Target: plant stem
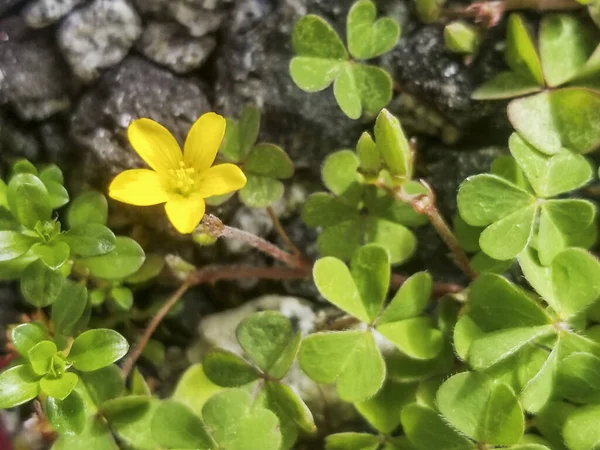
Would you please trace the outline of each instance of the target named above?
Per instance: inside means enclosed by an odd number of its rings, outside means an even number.
[[[202,224],[205,228],[206,232],[216,239],[223,237],[238,240],[245,243],[250,246],[257,249],[279,261],[280,261],[291,267],[306,267],[307,263],[299,259],[295,256],[285,251],[264,239],[245,231],[223,224],[221,220],[212,215],[208,215],[203,218]]]
[[[215,265],[205,267],[192,273],[189,278],[191,285],[205,284],[212,284],[221,280],[239,280],[256,278],[264,280],[297,280],[306,279],[310,277],[311,272],[309,268],[268,267],[261,267],[234,265],[228,266]]]
[[[267,207],[266,210],[271,220],[276,231],[281,238],[285,244],[295,257],[299,260],[303,260],[307,262],[308,258],[305,257],[300,249],[296,246],[287,233],[279,220],[272,207]]]
[[[452,283],[446,283],[434,282],[432,290],[432,296],[435,298],[439,298],[444,296],[448,294],[453,294],[458,293],[464,291],[465,287],[458,284]],[[392,274],[390,281],[390,287],[394,288],[398,288],[404,284],[409,277],[409,276],[401,274]]]

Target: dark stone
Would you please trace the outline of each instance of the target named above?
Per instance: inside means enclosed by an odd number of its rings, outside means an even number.
[[[201,114],[210,110],[210,105],[199,83],[192,79],[178,77],[167,70],[156,66],[141,58],[131,56],[117,67],[107,72],[96,86],[82,97],[73,113],[70,134],[72,141],[81,154],[81,169],[76,175],[83,182],[105,188],[109,180],[122,170],[142,166],[141,160],[131,148],[126,138],[126,129],[132,120],[143,117],[148,117],[162,124],[176,136],[181,144],[184,140],[191,125]]]
[[[16,9],[19,6],[24,3],[25,3],[26,0],[0,0],[0,16],[2,16],[10,11],[14,8]]]
[[[22,120],[39,120],[48,118],[56,113],[67,110],[71,103],[69,96],[73,83],[68,68],[53,45],[53,33],[42,32],[29,29],[21,18],[13,17],[0,22],[0,33],[5,37],[0,39],[0,104],[9,105]]]

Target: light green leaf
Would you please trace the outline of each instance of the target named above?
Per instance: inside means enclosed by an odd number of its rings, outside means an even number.
[[[61,240],[69,244],[73,253],[78,256],[87,257],[97,256],[106,254],[114,250],[116,245],[116,239],[114,233],[108,228],[103,225],[96,223],[86,223],[75,227],[60,236]]]
[[[392,85],[393,83],[389,74],[379,67],[355,63],[347,63],[343,68],[337,77],[334,84],[334,93],[337,103],[345,114],[352,119],[358,119],[364,114],[372,117],[388,104],[392,97]]]
[[[39,177],[42,181],[45,184],[49,182],[54,182],[63,185],[64,183],[64,177],[63,173],[59,167],[55,164],[51,164],[44,167],[39,173]]]
[[[39,381],[40,377],[34,373],[30,365],[20,365],[8,369],[0,373],[0,408],[5,409],[20,405],[29,401],[37,396],[39,392]]]
[[[398,290],[391,302],[377,321],[378,326],[384,324],[418,316],[423,313],[429,303],[431,297],[433,281],[431,276],[425,272],[418,272],[407,279]]]
[[[88,419],[84,429],[79,435],[72,435],[64,434],[59,437],[52,448],[52,450],[68,450],[79,449],[102,450],[119,450],[120,448],[116,443],[110,430],[104,420],[95,416]]]
[[[411,358],[400,352],[396,352],[386,355],[387,376],[391,380],[401,382],[406,382],[421,381],[438,375],[450,373],[455,364],[455,356],[452,348],[447,342],[438,356],[432,359],[426,360]]]
[[[294,167],[292,162],[288,156],[282,148],[273,144],[262,143],[254,146],[243,166],[244,171],[251,174],[280,179],[286,179],[291,177],[294,172]]]
[[[555,377],[555,373],[558,362],[558,347],[555,345],[550,354],[537,374],[527,382],[520,395],[520,401],[525,410],[532,413],[536,413],[542,409],[550,400],[554,391]]]
[[[342,111],[351,119],[357,119],[361,117],[362,113],[362,105],[361,98],[351,65],[346,64],[335,80],[334,85],[334,92],[335,98]]]
[[[350,150],[342,150],[333,153],[327,156],[324,161],[322,169],[322,177],[324,185],[333,193],[344,198],[353,203],[357,202],[362,192],[362,187],[359,185],[361,178],[358,173],[359,161],[357,155]]]
[[[12,260],[28,252],[32,245],[37,242],[36,238],[13,231],[0,231],[0,261],[7,261]]]
[[[585,28],[583,24],[574,16],[566,14],[548,14],[543,17],[540,26],[539,46],[544,75],[549,86],[555,87],[570,81],[582,69],[595,47],[595,43],[591,30]]]
[[[95,191],[87,191],[77,196],[71,204],[67,212],[67,221],[70,228],[74,228],[82,226],[86,224],[94,223],[95,224],[106,225],[108,214],[108,204],[106,198],[102,193]]]
[[[225,132],[219,151],[220,154],[228,161],[236,163],[241,163],[246,158],[247,154],[243,154],[241,148],[239,122],[232,118],[226,118],[226,127]]]
[[[431,318],[427,317],[417,317],[378,325],[375,329],[393,343],[402,352],[413,358],[420,359],[431,359],[438,355],[442,349],[443,345],[443,336],[440,330],[434,328]]]
[[[328,227],[346,221],[359,219],[359,213],[354,205],[348,205],[341,199],[323,192],[321,192],[310,195],[304,204],[302,211],[302,219],[309,227]]]
[[[326,228],[318,237],[317,242],[319,250],[322,256],[334,257],[345,261],[349,260],[355,251],[363,244],[364,236],[362,228],[362,220],[348,220]]]
[[[374,244],[371,244],[360,247],[354,254],[351,261],[351,274],[364,307],[367,312],[370,322],[374,321],[380,312],[386,297],[389,286],[390,278],[390,260],[389,255],[385,248]]]
[[[513,355],[528,345],[542,338],[553,334],[556,330],[551,326],[538,326],[540,327],[522,328],[514,328],[506,330],[499,330],[475,339],[469,349],[468,356],[469,363],[474,369],[479,371],[484,370],[505,360]]]
[[[537,210],[537,206],[533,205],[515,212],[496,222],[486,228],[482,233],[480,239],[480,245],[482,250],[491,257],[497,260],[509,260],[514,258],[526,248],[532,236]],[[510,236],[510,240],[505,239]]]
[[[129,288],[120,286],[121,287],[113,287],[110,291],[110,296],[114,303],[120,310],[127,311],[131,310],[134,302],[133,292]]]
[[[381,55],[391,50],[396,44],[400,35],[400,26],[396,21],[390,18],[382,18],[376,21],[377,12],[375,4],[369,0],[361,0],[353,4],[348,14],[347,23],[347,32],[348,48],[353,57],[357,59],[370,59]]]
[[[112,364],[97,370],[90,372],[84,372],[80,373],[80,377],[86,389],[87,394],[98,408],[107,401],[119,397],[123,392],[125,387],[121,372],[118,366]]]
[[[55,270],[59,269],[69,258],[71,249],[67,243],[59,241],[55,241],[45,244],[35,244],[31,249],[34,254],[40,258],[50,269]]]
[[[400,414],[403,408],[410,403],[414,402],[416,398],[417,383],[400,383],[388,379],[381,390],[373,397],[363,402],[356,403],[355,406],[359,412],[375,429],[384,434],[390,434],[400,425]]]
[[[447,24],[444,29],[444,38],[445,46],[450,52],[469,55],[475,53],[478,49],[481,42],[481,31],[475,26],[461,20],[456,20]]]
[[[509,141],[510,151],[524,172],[538,196],[543,198],[552,197],[581,187],[591,180],[593,173],[591,165],[583,156],[575,154],[568,150],[564,149],[559,153],[549,156],[537,150],[517,134],[513,133]]]
[[[125,281],[128,284],[140,284],[145,283],[157,277],[162,271],[165,265],[165,260],[164,256],[156,254],[147,254],[144,262],[140,269],[132,275],[128,277]]]
[[[46,326],[39,322],[33,322],[29,323],[23,323],[12,329],[11,336],[13,344],[19,353],[23,356],[27,356],[30,349],[40,342],[49,339],[49,332]]]
[[[379,449],[380,439],[376,436],[364,433],[347,432],[343,433],[332,434],[326,437],[325,450],[375,450]]]
[[[213,383],[206,375],[202,364],[194,364],[186,370],[176,385],[173,395],[173,399],[184,403],[193,410],[196,414],[200,415],[203,407],[207,400],[215,394],[222,391],[223,388]]]
[[[521,75],[535,80],[537,84],[543,86],[544,82],[541,63],[531,36],[527,29],[523,19],[520,15],[514,13],[509,16],[507,32],[505,55],[505,59],[510,68],[515,72]]]
[[[22,273],[20,287],[21,292],[26,301],[38,307],[42,307],[50,305],[58,298],[63,286],[64,278],[60,271],[50,269],[41,260],[37,260],[28,266]]]
[[[22,224],[28,228],[34,229],[38,221],[45,221],[51,219],[52,209],[50,203],[50,197],[47,189],[41,180],[34,175],[26,173],[21,173],[11,178],[7,188],[7,198],[10,210],[15,217]]]
[[[600,92],[579,88],[566,88],[539,93],[533,96],[513,100],[508,107],[508,117],[515,130],[539,151],[550,155],[558,153],[565,147],[577,153],[587,153],[597,148],[600,143]]]
[[[68,192],[63,185],[53,181],[44,181],[44,185],[45,185],[48,192],[50,207],[53,209],[57,209],[63,206],[69,202],[69,196]]]
[[[600,442],[600,429],[597,425],[600,420],[600,405],[591,405],[576,409],[569,415],[564,424],[563,433],[565,443],[570,450],[588,450],[594,448],[597,443]]]
[[[472,344],[476,339],[485,335],[485,334],[473,319],[467,315],[463,315],[458,320],[453,331],[453,341],[455,350],[457,354],[463,361],[467,361],[468,359],[469,350]]]
[[[76,435],[80,434],[84,429],[86,422],[85,407],[83,401],[77,392],[73,391],[70,395],[63,400],[59,400],[53,397],[46,398],[46,406],[45,410],[49,421],[52,426],[59,434]]]
[[[220,386],[227,387],[235,387],[244,385],[256,380],[260,377],[258,371],[240,357],[228,351],[218,348],[213,348],[206,356],[203,364],[204,372],[209,379],[214,383]]]
[[[530,191],[531,187],[521,168],[514,157],[510,155],[500,155],[492,161],[491,169],[491,173],[497,175],[526,190]]]
[[[357,143],[356,152],[360,162],[360,169],[365,172],[371,174],[377,174],[381,167],[381,158],[375,142],[372,137],[368,132],[363,132]]]
[[[55,343],[49,340],[44,340],[32,347],[27,354],[28,359],[34,372],[39,375],[45,375],[51,368],[53,359],[57,353],[57,347]]]
[[[84,265],[89,269],[93,276],[104,279],[115,280],[123,279],[135,273],[142,265],[145,259],[145,255],[143,250],[137,242],[130,238],[120,236],[116,238],[114,250],[106,254],[98,256],[88,257],[81,260]]]
[[[280,312],[270,311],[264,311],[253,314],[239,324],[236,330],[236,337],[241,347],[256,365],[259,368],[274,378],[279,379],[286,374],[294,360],[300,344],[300,334],[294,330],[291,321]]]
[[[341,60],[307,56],[298,56],[291,59],[289,70],[294,83],[301,89],[310,93],[321,91],[329,87],[343,70],[345,66],[345,62]]]
[[[577,408],[573,405],[565,402],[555,401],[551,401],[540,411],[536,415],[536,427],[544,438],[550,443],[553,450],[568,450],[565,445],[565,441],[562,434],[563,428],[566,420]]]
[[[11,169],[11,175],[13,176],[17,174],[31,174],[38,177],[38,171],[36,167],[32,163],[26,159],[18,159],[12,164]]]
[[[59,400],[65,400],[72,392],[79,380],[79,378],[75,373],[67,372],[57,377],[54,377],[47,375],[40,380],[40,389],[46,394]]]
[[[416,250],[417,244],[416,238],[413,232],[403,225],[374,216],[372,217],[367,217],[364,223],[364,230],[365,242],[373,244],[377,244],[385,248],[389,252],[391,264],[400,264],[412,257]]]
[[[463,220],[468,224],[474,226],[486,226],[512,214],[525,209],[534,203],[535,199],[531,194],[500,177],[488,174],[484,174],[467,178],[461,185],[457,196],[458,209]]]
[[[513,261],[512,259],[503,261],[497,260],[492,258],[483,252],[481,251],[476,254],[472,257],[470,264],[472,269],[478,274],[489,273],[502,274],[511,268]]]
[[[123,357],[127,353],[129,346],[126,339],[117,332],[109,329],[93,329],[85,332],[78,336],[74,341],[68,356],[69,360],[77,370],[86,371],[94,371],[109,365]]]
[[[411,178],[413,169],[412,165],[413,159],[412,150],[398,119],[384,108],[379,114],[376,121],[374,129],[377,148],[383,159],[391,175],[409,179]]]
[[[102,414],[109,424],[111,428],[120,439],[136,450],[155,450],[160,447],[154,439],[152,433],[152,422],[156,411],[160,403],[158,399],[145,396],[126,396],[107,401],[102,407]]]
[[[438,408],[447,421],[459,431],[476,440],[481,441],[494,445],[512,445],[517,443],[523,435],[524,427],[524,419],[522,411],[516,397],[513,392],[507,385],[500,383],[496,384],[484,374],[463,372],[448,379],[440,388],[437,395]]]
[[[279,181],[275,179],[263,176],[252,175],[248,175],[246,185],[239,192],[240,200],[247,206],[254,208],[263,208],[271,205],[275,202],[282,198],[284,191],[284,185]]]
[[[341,399],[351,402],[357,402],[365,400],[373,396],[381,387],[385,378],[385,364],[371,333],[359,331],[347,331],[343,332],[316,333],[309,336],[303,340],[298,357],[301,368],[311,379],[324,384],[337,382],[337,392]]]
[[[419,450],[443,449],[448,450],[475,450],[476,444],[472,442],[449,426],[447,422],[435,411],[427,407],[415,403],[407,406],[402,410],[401,419],[403,429],[412,444]]]
[[[540,91],[541,87],[536,81],[530,78],[514,72],[502,72],[491,79],[485,82],[472,93],[471,98],[475,100],[498,100],[523,96]]]
[[[151,430],[153,438],[160,446],[171,449],[180,449],[215,450],[218,448],[213,440],[208,433],[206,426],[200,417],[196,414],[184,404],[174,400],[167,400],[162,402],[156,409],[151,422]]]
[[[551,305],[555,309],[556,302],[554,299],[554,294],[552,284],[552,278],[551,269],[548,267],[544,267],[540,262],[536,251],[530,248],[528,248],[517,257],[523,274],[529,283],[543,299]]]
[[[131,376],[130,389],[131,395],[152,396],[152,390],[144,377],[136,366],[132,371]]]
[[[564,398],[575,403],[585,403],[596,402],[600,397],[600,358],[588,353],[579,352],[575,352],[563,359],[558,367],[556,384],[559,394]]]

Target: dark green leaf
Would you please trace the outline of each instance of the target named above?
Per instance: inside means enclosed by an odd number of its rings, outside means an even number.
[[[108,204],[106,198],[102,193],[95,191],[87,191],[76,197],[71,204],[67,212],[67,221],[70,228],[76,228],[90,223],[106,225],[108,214]]]
[[[263,143],[255,146],[243,166],[244,171],[250,174],[258,175],[278,179],[286,179],[291,177],[294,171],[294,167],[292,162],[282,148],[273,144],[267,144]]]
[[[210,351],[206,356],[203,364],[204,372],[211,381],[220,386],[229,387],[234,387],[241,386],[256,380],[260,377],[258,371],[241,358],[234,354],[223,349],[215,348]]]
[[[50,305],[58,298],[63,286],[64,278],[60,271],[51,269],[45,264],[41,260],[37,260],[28,266],[23,272],[21,279],[20,289],[23,296],[27,301],[37,307],[42,307]]]
[[[302,212],[302,219],[308,226],[315,227],[326,227],[334,225],[347,220],[359,220],[359,213],[354,205],[348,205],[342,200],[324,192],[320,192],[310,195],[304,204]]]
[[[124,279],[138,271],[145,259],[145,255],[143,250],[137,242],[130,238],[118,236],[115,242],[115,249],[104,255],[90,257],[82,259],[82,263],[86,266],[95,277],[113,280]]]
[[[129,284],[141,284],[156,278],[162,271],[165,265],[165,259],[162,255],[154,254],[147,254],[144,263],[137,272],[127,278],[125,282]]]
[[[209,435],[203,422],[200,417],[196,415],[185,405],[175,400],[166,400],[159,405],[156,410],[153,418],[151,424],[152,437],[159,445],[168,448],[193,449],[202,450],[215,449],[217,448],[214,441]]]
[[[240,118],[238,123],[240,152],[242,159],[246,157],[256,142],[259,132],[261,119],[260,110],[253,106],[246,106],[241,110]]]
[[[114,233],[108,228],[103,225],[96,223],[86,223],[75,227],[60,236],[60,239],[69,244],[73,253],[78,256],[87,257],[103,255],[115,250],[116,240]]]
[[[71,361],[76,369],[86,372],[100,369],[109,365],[123,357],[127,353],[129,346],[125,338],[115,331],[108,329],[96,329],[86,331],[77,337],[74,341],[68,356],[69,361]]]
[[[7,192],[7,198],[10,209],[14,216],[18,219],[20,223],[33,230],[38,221],[45,221],[50,219],[52,212],[49,195],[47,189],[39,178],[31,174],[23,173],[15,176],[9,181]]]
[[[90,397],[95,405],[99,407],[107,401],[118,397],[123,393],[124,387],[124,381],[122,377],[121,372],[118,366],[112,364],[95,371],[89,372],[84,372],[80,373],[80,377]]]
[[[346,432],[344,433],[332,434],[326,437],[325,450],[376,450],[379,448],[380,440],[377,436],[363,433]]]
[[[46,398],[46,407],[45,411],[52,426],[59,434],[78,435],[83,431],[86,422],[85,407],[83,401],[77,392],[74,391],[62,401],[52,397]]]
[[[130,446],[138,450],[155,450],[160,446],[154,439],[152,433],[152,423],[155,413],[159,406],[160,402],[158,399],[145,396],[128,396],[110,400],[103,404],[102,409],[102,414],[118,437]]]

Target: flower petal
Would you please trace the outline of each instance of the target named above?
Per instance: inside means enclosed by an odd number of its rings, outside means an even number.
[[[168,198],[159,174],[151,170],[145,169],[135,169],[122,172],[112,181],[109,187],[109,196],[118,201],[138,206],[148,206],[166,202]]]
[[[177,194],[171,194],[165,206],[166,213],[169,219],[178,232],[185,234],[192,233],[199,224],[203,217],[205,212],[205,203],[203,198],[198,193],[194,193],[187,197]]]
[[[163,172],[172,169],[178,169],[180,160],[182,162],[182,154],[179,145],[173,136],[165,127],[150,119],[144,118],[133,121],[129,126],[128,131],[128,138],[132,146],[141,158],[153,169],[159,172]]]
[[[246,183],[246,177],[240,168],[234,164],[227,163],[216,165],[201,173],[196,182],[196,192],[205,198],[224,194],[241,189]]]
[[[225,132],[226,122],[222,116],[211,112],[203,115],[194,123],[187,137],[184,148],[184,160],[187,167],[192,167],[199,172],[205,171],[213,164],[222,141]]]

